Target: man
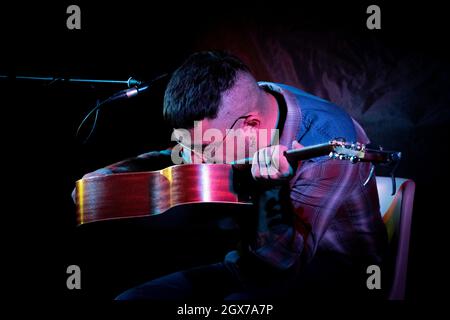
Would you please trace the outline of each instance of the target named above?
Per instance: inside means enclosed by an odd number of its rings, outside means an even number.
[[[251,173],[257,183],[254,191],[254,219],[242,226],[248,233],[238,249],[227,254],[223,262],[174,273],[151,281],[121,294],[117,299],[175,299],[206,298],[223,299],[280,298],[291,296],[343,296],[367,294],[365,269],[370,265],[381,265],[387,239],[386,232],[380,215],[375,178],[371,178],[367,184],[362,183],[368,178],[371,164],[333,160],[325,156],[303,161],[297,165],[288,162],[282,151],[326,142],[336,138],[343,138],[347,141],[369,142],[362,128],[346,113],[336,105],[287,85],[256,81],[247,66],[236,57],[222,52],[202,52],[191,55],[174,73],[166,89],[164,100],[164,116],[175,128],[174,134],[185,162],[222,162],[229,157],[230,149],[234,160],[244,154],[255,141],[246,140],[244,151],[225,147],[230,144],[229,133],[231,128],[246,133],[264,132],[262,135],[249,135],[257,138],[257,150],[252,158]],[[170,151],[152,152],[113,165],[89,174],[94,175],[146,170],[151,162],[167,161]],[[195,136],[195,130],[200,131],[200,138],[188,143],[176,132]],[[223,139],[203,139],[208,129],[220,133]]]

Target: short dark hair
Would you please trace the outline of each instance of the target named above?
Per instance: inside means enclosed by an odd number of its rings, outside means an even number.
[[[163,113],[164,117],[170,124],[176,128],[193,128],[193,121],[209,118],[213,118],[217,117],[222,93],[231,88],[234,84],[239,71],[250,72],[250,69],[237,57],[229,53],[222,51],[205,51],[192,54],[173,74],[167,86],[164,97],[164,104]]]

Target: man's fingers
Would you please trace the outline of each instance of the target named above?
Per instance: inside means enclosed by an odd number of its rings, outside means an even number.
[[[259,179],[260,177],[260,171],[258,157],[258,152],[255,152],[255,153],[252,160],[251,172],[254,179]]]
[[[280,147],[278,145],[267,149],[267,156],[271,159],[270,163],[269,172],[269,176],[273,179],[277,179],[281,176],[280,167]]]
[[[269,179],[273,179],[274,172],[273,167],[274,164],[273,161],[274,160],[272,156],[273,148],[274,147],[268,147],[263,150],[265,158],[265,165],[267,173],[267,178]]]
[[[265,149],[264,149],[257,151],[258,155],[258,161],[260,172],[260,177],[263,178],[268,179],[267,161],[266,158]]]
[[[252,175],[256,180],[260,179],[273,180],[285,180],[291,176],[290,171],[290,167],[286,159],[282,153],[287,148],[283,146],[277,145],[264,148],[259,150],[254,154],[252,162],[252,170],[251,168]]]
[[[264,158],[264,162],[262,166],[260,167],[262,168],[261,173],[263,178],[270,179],[269,169],[271,164],[271,160],[269,156],[268,157],[267,149],[269,148],[265,148],[260,152],[262,153]]]

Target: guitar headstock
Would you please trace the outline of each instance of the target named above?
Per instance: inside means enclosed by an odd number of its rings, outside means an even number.
[[[332,147],[332,151],[329,153],[329,157],[333,159],[348,160],[354,163],[358,162],[364,159],[366,147],[365,145],[358,142],[354,143],[345,142],[337,140],[331,140],[330,143]]]

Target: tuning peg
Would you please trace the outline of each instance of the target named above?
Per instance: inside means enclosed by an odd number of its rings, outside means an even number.
[[[351,156],[350,158],[350,162],[353,163],[353,164],[358,162],[359,160],[359,158],[355,156]]]

